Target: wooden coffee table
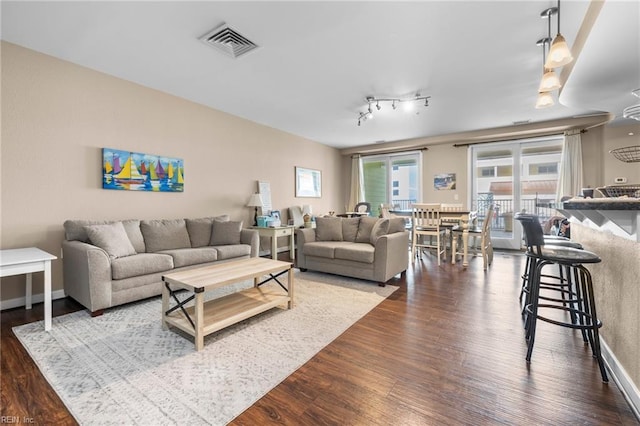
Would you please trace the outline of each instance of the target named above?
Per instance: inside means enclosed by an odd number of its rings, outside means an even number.
[[[162,290],[162,325],[165,330],[171,325],[194,337],[196,350],[202,350],[205,336],[280,305],[287,304],[288,309],[293,308],[294,300],[293,263],[261,258],[249,258],[168,274],[162,277],[164,284]],[[254,287],[204,302],[205,292],[249,279],[254,279]],[[186,290],[194,293],[181,301],[178,297],[177,290]],[[273,280],[277,282],[281,288],[263,288],[262,285]],[[286,287],[277,278],[286,273],[288,274],[288,282]],[[170,298],[176,302],[170,308]],[[194,304],[188,304],[193,300]],[[264,276],[268,277],[261,281]]]

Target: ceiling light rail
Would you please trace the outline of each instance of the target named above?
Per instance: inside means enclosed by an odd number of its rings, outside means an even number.
[[[423,96],[419,93],[416,93],[416,95],[410,98],[379,98],[372,96],[367,96],[365,99],[368,105],[367,111],[359,112],[357,125],[360,126],[362,122],[373,118],[373,114],[372,105],[375,105],[376,110],[380,111],[384,105],[390,103],[393,110],[396,110],[401,103],[413,103],[419,101],[424,101],[424,107],[428,107],[431,96]]]

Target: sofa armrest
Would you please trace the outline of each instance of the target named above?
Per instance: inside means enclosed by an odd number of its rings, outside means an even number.
[[[382,236],[377,240],[375,245],[374,270],[374,280],[383,283],[387,281],[397,274],[407,270],[409,259],[409,231],[404,231]]]
[[[259,247],[260,243],[259,232],[255,230],[249,229],[241,229],[241,238],[240,240],[242,244],[247,244],[251,246],[251,252],[250,257],[258,257],[259,253]]]
[[[306,257],[303,251],[304,244],[316,241],[316,234],[315,229],[311,228],[300,228],[295,230],[296,246],[296,257],[295,261],[297,267],[302,269],[306,268]]]
[[[112,292],[111,279],[112,275],[110,259],[106,251],[96,246],[78,241],[63,240],[62,244],[63,254],[63,277],[65,294],[71,297],[83,305],[92,312],[95,312],[110,307],[112,303]]]

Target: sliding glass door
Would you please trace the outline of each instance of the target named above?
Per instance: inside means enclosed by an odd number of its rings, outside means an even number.
[[[562,146],[562,135],[536,139],[475,145],[471,147],[472,175],[471,207],[478,212],[479,220],[491,220],[492,244],[498,248],[519,249],[521,244],[521,227],[514,223],[513,215],[517,212],[525,212],[537,214],[543,222],[557,214],[550,204],[555,197]],[[495,204],[495,210],[491,218],[485,217],[489,204]]]
[[[378,216],[380,204],[390,204],[397,209],[409,209],[411,204],[419,200],[421,177],[421,167],[422,161],[420,152],[370,156],[361,158],[363,174],[363,182],[365,201],[371,203],[372,215]]]

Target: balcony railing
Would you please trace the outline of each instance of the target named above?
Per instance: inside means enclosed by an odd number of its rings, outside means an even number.
[[[491,200],[481,199],[480,200],[474,199],[472,202],[472,209],[477,210],[478,214],[478,225],[481,225],[485,218],[490,204],[495,205],[491,226],[492,230],[508,232],[512,232],[513,228],[513,216],[515,213],[513,207],[513,199],[495,199]],[[520,200],[521,209],[520,212],[532,213],[538,216],[541,223],[543,223],[553,216],[560,215],[552,206],[555,200],[533,198],[535,199],[524,199]]]

